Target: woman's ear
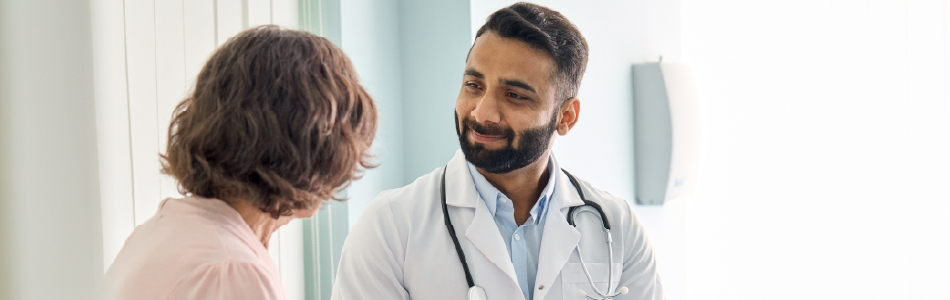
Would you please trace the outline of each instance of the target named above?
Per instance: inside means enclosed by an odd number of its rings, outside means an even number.
[[[561,106],[558,111],[560,115],[560,121],[556,124],[556,129],[559,135],[563,136],[567,134],[577,122],[578,120],[580,108],[580,102],[578,98],[574,97],[566,100]]]

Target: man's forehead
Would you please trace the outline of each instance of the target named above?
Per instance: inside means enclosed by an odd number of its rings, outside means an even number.
[[[513,38],[501,37],[493,31],[488,31],[481,36],[477,37],[467,58],[468,62],[474,58],[478,60],[505,60],[511,62],[522,62],[525,64],[532,64],[535,68],[552,69],[555,65],[554,58],[544,50],[536,48],[526,42]]]
[[[493,32],[488,32],[477,38],[466,63],[466,75],[480,74],[481,78],[515,80],[525,81],[541,88],[552,83],[550,79],[553,78],[554,66],[554,61],[546,52],[532,47],[528,44],[517,39],[500,37]]]

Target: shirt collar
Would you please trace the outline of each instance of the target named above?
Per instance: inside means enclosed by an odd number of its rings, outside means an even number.
[[[499,199],[503,194],[489,182],[482,174],[478,172],[475,166],[471,163],[466,161],[474,183],[477,192],[488,208],[491,215],[494,216],[496,212]],[[557,176],[560,169],[552,154],[549,158],[548,165],[549,178],[547,184],[542,192],[538,201],[532,208],[530,213],[534,218],[537,224],[546,214],[546,208],[553,194]]]

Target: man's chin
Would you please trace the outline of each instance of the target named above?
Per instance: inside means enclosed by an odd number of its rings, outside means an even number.
[[[507,150],[509,149],[509,147],[497,145],[492,146],[488,146],[483,144],[477,143],[479,144],[475,144],[475,148],[479,150],[481,152],[497,152]]]

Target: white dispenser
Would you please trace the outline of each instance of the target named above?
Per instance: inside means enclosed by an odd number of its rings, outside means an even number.
[[[696,181],[699,159],[700,130],[698,100],[692,69],[683,64],[658,62],[654,63],[635,64],[633,70],[635,157],[636,199],[638,204],[649,205],[660,205],[677,198],[691,195]]]

